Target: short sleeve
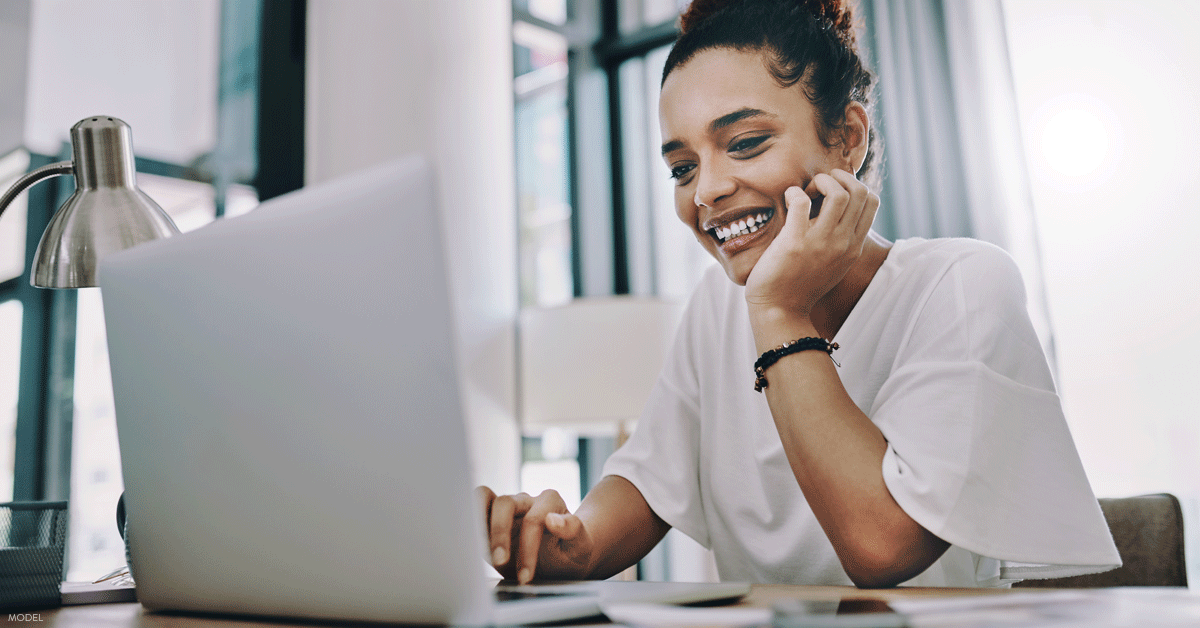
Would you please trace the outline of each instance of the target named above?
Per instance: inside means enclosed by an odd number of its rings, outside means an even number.
[[[667,523],[706,547],[710,546],[709,533],[704,513],[699,480],[700,452],[700,431],[699,386],[695,363],[697,345],[695,339],[701,337],[701,327],[707,324],[703,293],[699,290],[686,308],[674,343],[635,430],[627,442],[608,458],[602,474],[620,476],[631,482],[640,492],[652,510]]]
[[[1023,563],[1021,577],[1056,577],[1107,570],[1120,565],[1120,560],[1071,438],[1046,360],[1025,309],[1024,287],[1017,267],[1003,251],[990,246],[968,254],[948,265],[930,290],[898,352],[893,372],[880,389],[869,414],[889,441],[883,464],[884,481],[895,500],[913,519],[944,540],[985,557]]]

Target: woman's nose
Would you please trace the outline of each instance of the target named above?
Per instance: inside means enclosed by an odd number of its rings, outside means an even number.
[[[699,168],[694,201],[697,206],[713,207],[721,200],[733,194],[737,187],[735,179],[718,163]]]

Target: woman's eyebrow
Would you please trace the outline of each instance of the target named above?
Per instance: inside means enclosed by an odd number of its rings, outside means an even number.
[[[713,120],[708,127],[709,133],[714,133],[743,120],[759,117],[771,118],[773,119],[779,117],[774,114],[758,109],[745,107],[721,116]],[[683,142],[678,140],[672,140],[663,144],[661,148],[661,152],[664,156],[672,151],[680,149],[684,147]]]
[[[762,110],[748,107],[745,107],[721,116],[712,121],[709,125],[709,132],[714,133],[724,128],[746,119],[760,117],[776,118],[777,116]]]

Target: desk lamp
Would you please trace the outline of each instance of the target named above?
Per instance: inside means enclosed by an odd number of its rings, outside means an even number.
[[[106,255],[147,241],[179,234],[178,229],[159,205],[137,187],[130,128],[124,121],[108,116],[93,116],[80,121],[70,131],[74,160],[44,166],[25,175],[0,197],[0,214],[24,190],[40,180],[59,175],[74,174],[76,181],[76,191],[53,215],[39,242],[31,275],[31,285],[44,288],[79,288],[97,286],[97,262]]]

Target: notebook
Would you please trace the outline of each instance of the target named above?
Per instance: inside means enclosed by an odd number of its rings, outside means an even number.
[[[667,585],[659,597],[651,584],[597,583],[562,585],[551,596],[496,602],[487,577],[482,516],[475,501],[460,396],[445,250],[432,169],[414,156],[270,200],[248,215],[216,222],[187,234],[139,246],[104,259],[100,272],[125,487],[131,566],[139,599],[147,608],[305,618],[468,625],[549,621],[595,614],[604,599],[686,601],[736,597],[748,591],[746,585]]]

